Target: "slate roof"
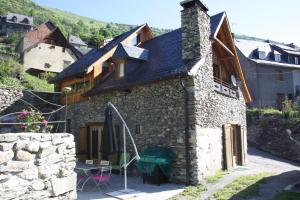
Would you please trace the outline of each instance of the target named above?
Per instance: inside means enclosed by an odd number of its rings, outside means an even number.
[[[221,12],[221,13],[215,15],[211,17],[211,34],[214,36],[217,30],[221,23],[221,21],[226,14],[225,12]]]
[[[33,23],[33,18],[25,15],[23,15],[16,13],[8,13],[6,16],[6,22],[11,23],[19,23],[17,24],[31,25],[32,27]],[[16,17],[16,22],[12,21],[13,17]],[[29,23],[27,24],[26,24],[24,20],[27,19]]]
[[[145,24],[135,28],[116,37],[111,41],[103,47],[99,49],[95,48],[91,50],[64,70],[57,76],[53,78],[50,82],[56,82],[70,77],[79,75],[86,72],[90,66],[94,63],[100,58],[116,46],[133,33],[137,30],[145,26]]]
[[[257,41],[245,39],[235,39],[235,43],[237,47],[245,57],[259,64],[263,64],[284,67],[290,67],[299,68],[300,66],[295,64],[280,62],[276,62],[272,57],[272,53],[276,52],[281,54],[280,50],[289,54],[296,55],[300,56],[300,52],[298,49],[290,47],[286,45],[274,43],[275,42],[263,41]],[[255,55],[255,51],[258,49],[265,52],[266,58],[264,59],[257,59],[259,58]]]
[[[124,78],[117,80],[112,75],[103,82],[98,84],[91,90],[84,94],[84,96],[91,96],[101,92],[108,91],[114,89],[118,89],[127,88],[131,86],[145,84],[151,82],[174,77],[182,75],[182,76],[187,75],[190,66],[185,66],[182,59],[182,32],[181,28],[162,35],[147,41],[143,43],[138,47],[149,50],[149,56],[148,61],[144,62],[138,62],[127,64],[126,62],[126,69],[131,71],[130,75],[124,77]],[[214,35],[217,28],[221,22],[225,13],[224,12],[218,14],[211,17],[211,27],[212,31],[211,34]]]
[[[70,35],[69,38],[69,43],[72,44],[84,46],[86,46],[88,45],[84,42],[83,42],[81,38],[73,35]]]
[[[118,89],[125,88],[136,85],[144,84],[149,82],[156,81],[177,76],[181,74],[183,75],[187,73],[187,69],[185,68],[182,60],[181,45],[182,38],[181,33],[181,28],[157,37],[143,43],[140,47],[150,51],[149,58],[147,62],[138,62],[127,64],[126,62],[126,68],[132,71],[130,75],[124,77],[123,79],[115,80],[114,76],[112,75],[103,82],[96,85],[92,90],[87,92],[84,96],[89,96],[105,91],[113,89]]]
[[[149,50],[141,48],[135,46],[131,46],[124,44],[120,43],[117,48],[115,54],[114,52],[113,58],[130,58],[134,59],[147,61],[148,59],[149,54]]]

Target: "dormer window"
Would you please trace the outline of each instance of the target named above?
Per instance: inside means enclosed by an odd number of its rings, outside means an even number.
[[[140,39],[140,34],[138,34],[132,38],[130,43],[132,46],[136,46],[140,43],[141,37]]]
[[[274,61],[277,62],[281,62],[282,61],[281,54],[277,51],[274,50],[273,53],[274,57]]]
[[[295,57],[295,64],[298,65],[299,63],[299,58],[297,57]]]
[[[264,49],[262,47],[258,47],[260,48],[257,48],[257,55],[258,59],[265,59],[266,58],[266,54]]]
[[[17,17],[15,16],[13,16],[12,19],[13,22],[17,22]]]
[[[274,60],[277,62],[281,62],[281,55],[279,54],[274,54]]]
[[[116,68],[117,77],[116,77],[117,79],[121,79],[125,77],[125,61],[123,60],[119,60],[117,63],[117,70]]]

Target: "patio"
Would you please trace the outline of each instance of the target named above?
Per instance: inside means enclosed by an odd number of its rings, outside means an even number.
[[[133,189],[139,192],[136,196],[131,198],[126,199],[143,200],[149,199],[154,200],[162,200],[167,199],[183,191],[185,186],[184,185],[174,184],[173,183],[163,184],[159,186],[151,184],[143,184],[142,177],[128,177],[128,188]],[[93,183],[89,183],[85,188],[83,192],[78,191],[78,200],[95,200],[99,199],[106,200],[115,200],[118,198],[111,197],[105,194],[110,192],[124,189],[124,177],[116,174],[112,174],[111,179],[109,183],[109,188],[103,187],[101,191],[94,187]]]

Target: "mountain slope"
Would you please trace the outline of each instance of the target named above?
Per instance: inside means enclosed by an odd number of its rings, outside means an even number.
[[[37,25],[50,20],[51,21],[62,30],[65,35],[71,34],[79,36],[85,41],[92,45],[96,45],[96,43],[104,39],[110,38],[114,36],[118,35],[134,27],[133,25],[120,24],[112,23],[108,23],[84,17],[68,12],[57,9],[40,6],[30,0],[0,0],[0,15],[5,15],[9,12],[13,12],[28,15],[34,17],[34,24]],[[154,35],[158,35],[167,32],[167,30],[152,28]]]

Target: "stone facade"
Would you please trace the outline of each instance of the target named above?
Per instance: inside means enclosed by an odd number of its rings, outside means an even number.
[[[178,180],[185,181],[185,176],[184,129],[184,95],[178,79],[173,79],[175,80],[166,81],[159,84],[154,84],[132,88],[131,93],[121,92],[117,91],[95,96],[88,101],[77,104],[71,105],[68,108],[68,119],[71,119],[72,133],[77,134],[80,127],[85,127],[87,123],[104,122],[104,113],[105,107],[108,102],[112,102],[117,107],[127,123],[129,128],[132,132],[139,152],[145,148],[151,146],[171,147],[177,155],[173,168],[173,180]],[[137,125],[141,125],[141,133],[137,135],[135,131]],[[131,141],[128,141],[129,148],[132,150]]]
[[[293,121],[286,119],[279,115],[271,115],[255,116],[247,115],[248,127],[248,143],[253,146],[257,148],[275,155],[291,160],[299,162],[300,160],[300,139],[295,138],[292,133],[289,129],[295,125]]]
[[[20,133],[18,134],[0,134],[0,199],[6,200],[11,199],[21,199],[25,200],[30,199],[59,199],[63,200],[68,199],[77,199],[76,188],[77,175],[74,171],[75,165],[75,148],[74,137],[69,134],[49,134],[27,133]]]
[[[33,47],[28,49],[23,52],[23,61],[24,67],[27,71],[29,69],[34,69],[44,71],[48,71],[57,73],[62,71],[63,69],[67,67],[75,61],[77,60],[77,59],[74,53],[68,48],[66,48],[49,44],[43,43],[39,43]]]
[[[189,106],[193,113],[190,117],[190,121],[192,125],[191,130],[190,128],[191,141],[194,141],[192,156],[193,160],[191,163],[192,168],[190,174],[191,172],[192,181],[196,182],[206,176],[214,174],[217,170],[222,169],[223,157],[222,130],[222,126],[226,124],[232,124],[241,125],[243,130],[246,130],[246,106],[243,94],[239,88],[239,98],[237,99],[226,96],[216,92],[214,89],[212,49],[210,38],[211,34],[210,25],[210,18],[202,7],[198,6],[191,6],[193,7],[186,8],[182,11],[183,35],[183,57],[194,58],[197,60],[204,59],[204,62],[192,78],[192,83],[189,89],[190,93],[191,105]],[[185,39],[185,35],[189,35],[194,33],[193,40]],[[197,46],[198,46],[198,51],[192,51],[191,48]],[[244,142],[246,145],[246,138]],[[246,136],[245,132],[242,133]]]

